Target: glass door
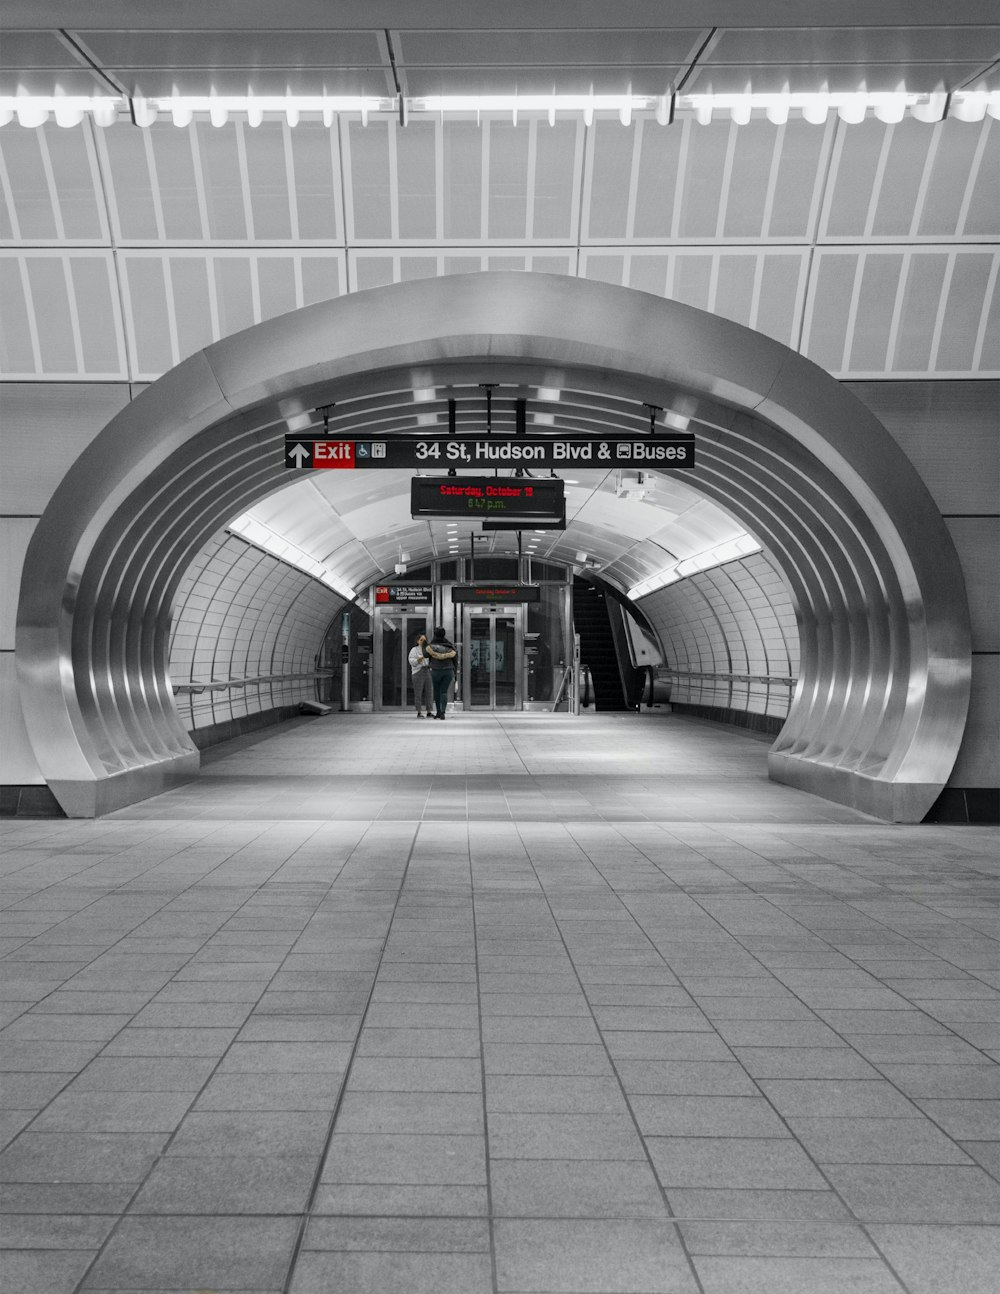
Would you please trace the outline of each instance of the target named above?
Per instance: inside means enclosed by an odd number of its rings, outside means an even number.
[[[521,611],[494,612],[489,608],[466,608],[464,631],[464,695],[467,708],[486,710],[519,709],[521,705]]]
[[[410,613],[402,610],[378,608],[379,630],[379,657],[377,664],[380,674],[380,682],[374,691],[380,702],[380,708],[412,707],[414,702],[411,674],[407,657],[419,634],[427,632],[427,615]]]

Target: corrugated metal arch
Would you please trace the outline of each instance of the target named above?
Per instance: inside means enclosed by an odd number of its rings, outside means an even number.
[[[285,415],[357,396],[372,400],[401,389],[480,377],[516,385],[557,368],[571,407],[573,390],[606,390],[622,400],[670,406],[683,395],[701,439],[693,482],[756,533],[790,584],[801,619],[802,674],[788,722],[770,754],[771,776],[892,820],[920,820],[946,782],[964,730],[970,679],[969,617],[957,555],[925,485],[880,423],[826,373],[777,342],[707,313],[625,289],[557,277],[500,273],[429,280],[381,289],[291,313],[211,346],[165,375],[107,426],[60,486],[34,534],[24,567],[16,644],[27,725],[40,767],[69,813],[90,814],[151,794],[173,776],[190,777],[198,761],[174,709],[166,671],[170,610],[182,574],[211,532],[282,483]]]

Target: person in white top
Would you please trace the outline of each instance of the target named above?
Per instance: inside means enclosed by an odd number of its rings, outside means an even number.
[[[431,673],[426,655],[424,653],[424,645],[427,640],[425,634],[419,634],[415,644],[408,654],[408,661],[411,671],[415,706],[417,717],[431,717],[432,693]]]

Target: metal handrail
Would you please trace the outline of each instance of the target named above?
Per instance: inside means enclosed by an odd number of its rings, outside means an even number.
[[[335,677],[332,671],[312,671],[303,673],[283,674],[268,674],[237,679],[215,680],[206,682],[170,683],[175,695],[195,695],[210,691],[221,691],[268,683],[322,679]]]
[[[566,689],[568,683],[572,677],[573,671],[572,665],[567,665],[564,669],[559,685],[552,703],[553,712],[561,701],[563,693]]]
[[[769,675],[728,672],[712,672],[684,671],[673,669],[669,667],[659,667],[661,678],[696,679],[773,683],[790,687],[794,687],[797,680],[795,676],[779,675]]]

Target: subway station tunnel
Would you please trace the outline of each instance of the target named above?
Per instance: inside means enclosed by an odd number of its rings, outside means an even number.
[[[751,7],[626,5],[458,18],[447,5],[315,6],[130,7],[127,29],[111,6],[5,6],[0,94],[0,411],[3,421],[3,697],[5,1281],[18,1290],[505,1291],[987,1291],[999,1260],[996,876],[998,649],[997,55],[1000,33],[986,6],[914,7],[907,27],[879,5],[796,14],[761,0]],[[485,457],[497,487],[560,485],[566,519],[496,529],[465,516],[413,516],[410,485],[464,480],[447,475],[448,444]],[[459,651],[444,727],[416,720],[407,651],[439,624]],[[312,470],[317,443],[353,446],[354,467]],[[655,449],[693,443],[694,466],[665,468]],[[517,469],[501,456],[529,442],[550,457]],[[361,463],[384,452],[410,455],[406,468]]]

